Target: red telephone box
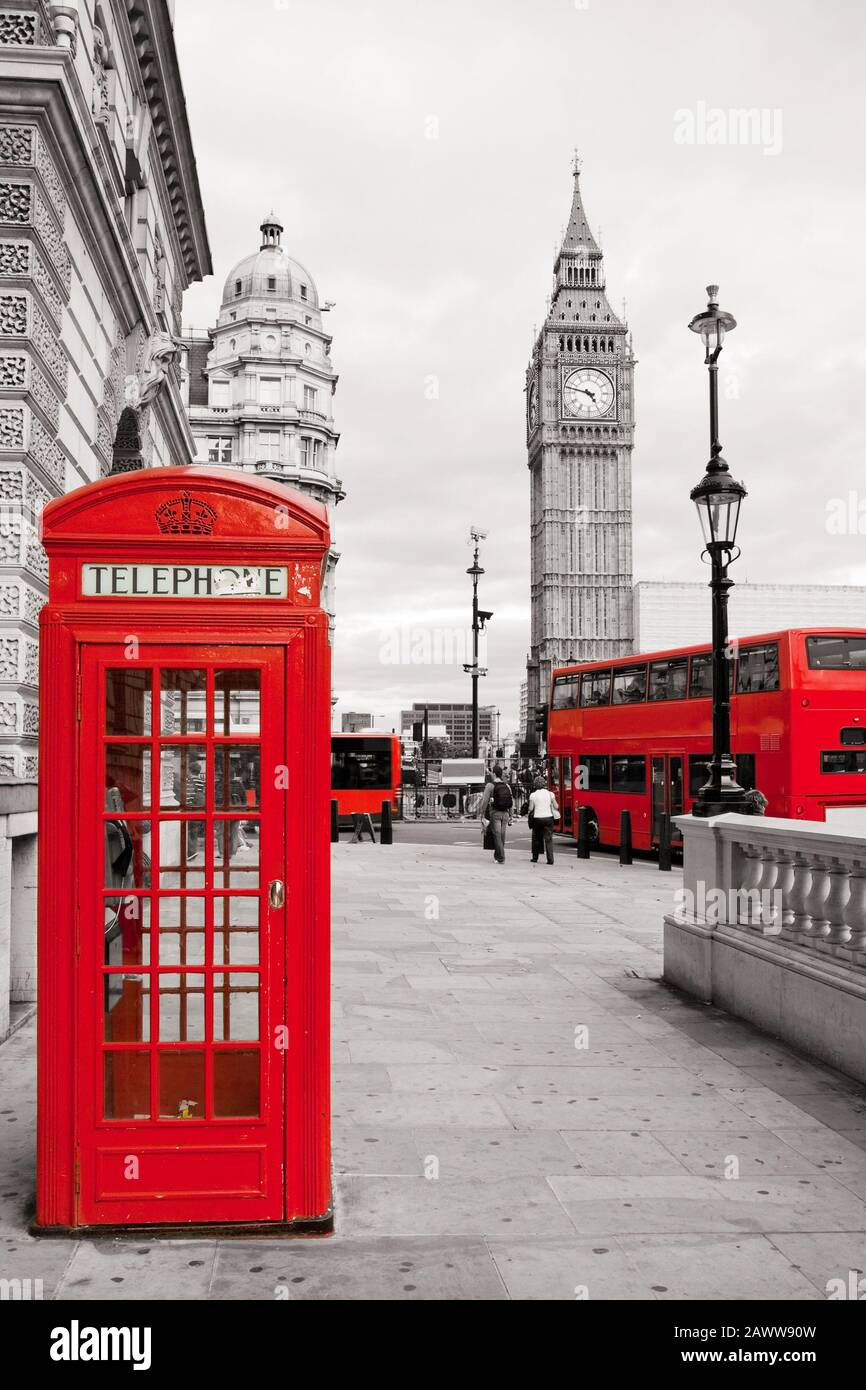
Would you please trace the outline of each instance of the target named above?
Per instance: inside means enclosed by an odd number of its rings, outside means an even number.
[[[41,761],[39,819],[39,1032],[37,1228],[204,1224],[328,1229],[331,1222],[329,1130],[329,873],[330,689],[327,617],[320,605],[320,583],[330,537],[323,507],[277,484],[223,467],[149,469],[102,479],[46,506],[41,534],[50,561],[49,600],[41,615]]]

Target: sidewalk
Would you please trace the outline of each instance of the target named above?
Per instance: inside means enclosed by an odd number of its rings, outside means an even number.
[[[477,847],[363,844],[334,846],[334,1149],[338,1233],[320,1241],[38,1241],[25,1235],[33,1184],[33,1023],[0,1047],[0,1276],[43,1278],[45,1298],[294,1298],[822,1299],[828,1282],[864,1268],[866,1228],[866,1091],[735,1020],[676,994],[660,983],[662,918],[681,875],[598,855],[585,863],[562,851],[553,867],[532,865],[516,846],[501,869]]]

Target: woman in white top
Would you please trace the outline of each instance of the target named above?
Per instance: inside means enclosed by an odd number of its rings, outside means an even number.
[[[554,863],[552,832],[554,823],[559,817],[559,810],[554,792],[548,790],[543,779],[539,777],[535,780],[534,789],[529,800],[529,815],[532,827],[532,844],[531,855],[533,864],[537,862],[543,847],[548,865]]]

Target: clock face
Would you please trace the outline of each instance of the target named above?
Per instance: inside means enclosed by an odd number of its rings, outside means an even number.
[[[581,419],[594,419],[608,414],[615,401],[615,389],[612,380],[601,370],[591,367],[582,367],[570,373],[563,382],[563,413],[568,416]]]
[[[535,382],[530,387],[528,402],[528,421],[530,430],[534,429],[537,422],[537,392]]]

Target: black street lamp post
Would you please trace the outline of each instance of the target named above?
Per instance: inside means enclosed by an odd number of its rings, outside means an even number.
[[[710,565],[712,598],[713,750],[706,783],[700,788],[691,813],[702,818],[730,812],[749,814],[756,809],[744,789],[737,783],[735,762],[731,754],[730,723],[731,662],[728,647],[728,590],[734,585],[727,572],[729,564],[740,555],[736,537],[741,502],[747,494],[743,485],[730,477],[718,437],[718,361],[726,333],[737,327],[734,317],[718,308],[718,286],[707,286],[708,308],[693,318],[688,327],[703,338],[709,382],[711,452],[705,476],[690,494],[697,508],[705,543],[704,557]]]
[[[477,759],[479,751],[479,714],[478,679],[487,675],[487,669],[479,665],[479,633],[484,630],[486,622],[492,617],[492,612],[480,610],[478,604],[478,580],[485,572],[479,563],[480,541],[486,538],[487,532],[472,526],[470,534],[470,543],[474,544],[473,564],[465,571],[471,576],[473,588],[472,617],[472,638],[473,642],[472,663],[464,663],[464,671],[472,676],[472,757]]]

